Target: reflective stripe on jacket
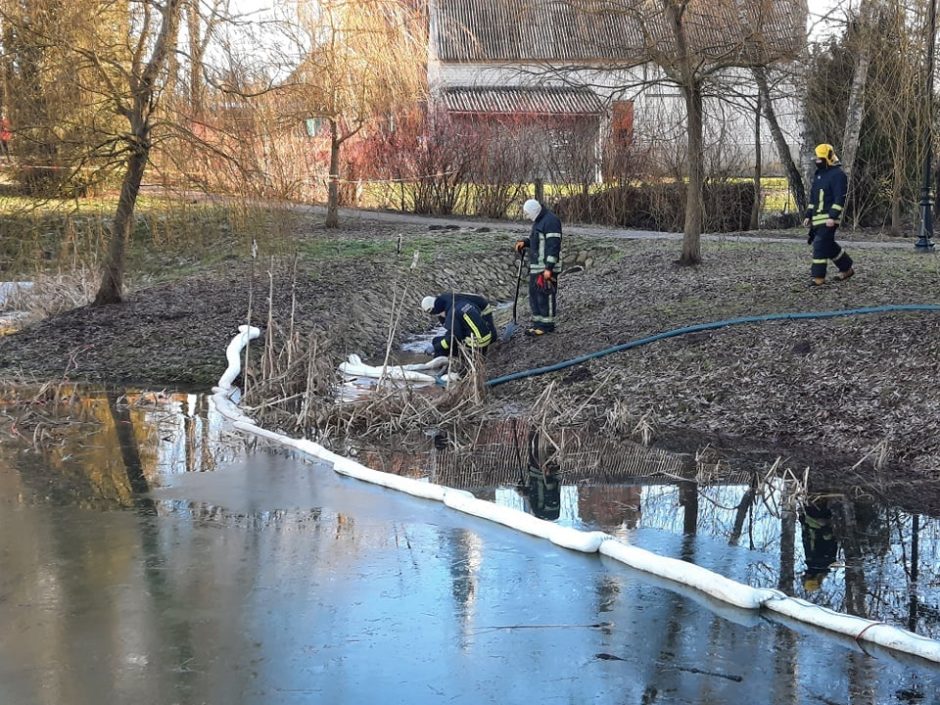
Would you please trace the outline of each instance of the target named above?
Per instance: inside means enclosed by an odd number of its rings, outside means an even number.
[[[434,350],[436,354],[449,354],[452,350],[452,343],[460,343],[470,348],[482,349],[490,345],[495,340],[495,331],[491,324],[476,305],[466,300],[462,301],[457,297],[447,296],[446,312],[443,325],[447,333],[440,338],[439,349]]]
[[[561,249],[562,231],[560,220],[550,211],[543,207],[539,215],[533,223],[530,236],[522,240],[529,249],[528,259],[529,263],[529,271],[533,273],[541,272],[546,269],[559,273],[562,271]]]
[[[841,166],[837,165],[818,167],[815,173],[810,194],[810,200],[806,215],[814,226],[821,225],[830,219],[840,222],[845,204],[847,189],[847,177]]]

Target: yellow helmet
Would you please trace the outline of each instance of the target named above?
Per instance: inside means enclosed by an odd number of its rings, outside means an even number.
[[[830,166],[838,162],[838,159],[831,144],[824,143],[816,146],[815,151],[815,157],[825,161]]]

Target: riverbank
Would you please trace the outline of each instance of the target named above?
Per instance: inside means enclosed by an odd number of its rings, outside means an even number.
[[[933,384],[940,372],[940,314],[884,314],[835,320],[756,324],[668,340],[553,374],[492,389],[487,402],[497,411],[529,405],[550,383],[560,403],[576,406],[589,399],[600,419],[609,408],[646,423],[657,441],[673,449],[692,450],[707,445],[785,455],[796,465],[851,467],[857,463],[900,468],[932,479],[940,466],[940,398]],[[431,325],[416,304],[422,296],[453,288],[478,291],[503,302],[513,296],[515,268],[510,249],[515,234],[479,226],[442,229],[437,225],[373,223],[361,219],[335,232],[302,221],[293,234],[294,248],[254,260],[233,254],[176,278],[166,271],[163,282],[134,291],[123,306],[73,309],[0,339],[0,372],[5,378],[86,380],[205,390],[217,380],[223,366],[221,353],[236,327],[251,317],[253,324],[286,327],[292,318],[297,333],[328,341],[335,361],[352,352],[380,361],[395,319],[394,343]],[[489,377],[548,364],[675,327],[740,316],[791,311],[817,311],[902,303],[937,303],[940,280],[937,258],[898,250],[867,249],[856,254],[858,276],[848,282],[811,290],[806,287],[810,250],[803,243],[706,241],[702,267],[678,268],[676,242],[573,236],[565,238],[566,263],[583,268],[561,278],[559,331],[538,341],[519,336],[496,349],[487,361]]]

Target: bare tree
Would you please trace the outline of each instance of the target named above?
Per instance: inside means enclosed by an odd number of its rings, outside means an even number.
[[[846,114],[845,128],[842,139],[841,163],[848,177],[848,185],[851,190],[852,171],[855,163],[864,112],[866,89],[873,48],[872,33],[874,26],[873,19],[879,0],[860,0],[860,4],[855,45],[856,61]]]
[[[152,146],[153,119],[159,103],[161,83],[169,54],[175,49],[170,43],[177,34],[183,0],[166,0],[166,3],[146,2],[142,4],[139,28],[130,63],[117,72],[122,85],[110,80],[106,67],[101,66],[101,74],[106,86],[110,83],[117,112],[127,120],[129,129],[121,136],[122,150],[126,155],[126,170],[123,177],[117,209],[112,223],[110,244],[99,289],[94,301],[95,305],[118,303],[122,301],[126,245],[133,228],[135,206]],[[96,62],[98,57],[92,53],[89,58]]]
[[[788,141],[781,128],[774,105],[774,99],[765,67],[754,67],[753,74],[758,87],[763,111],[763,116],[767,123],[781,164],[785,169],[789,188],[797,205],[797,209],[801,213],[805,212],[807,206],[806,191],[801,171],[792,156]]]
[[[326,226],[338,226],[338,213],[341,155],[342,146],[361,131],[370,121],[393,112],[397,106],[417,101],[422,94],[424,85],[425,32],[421,15],[409,4],[395,0],[296,0],[295,13],[283,26],[291,44],[303,55],[284,91],[290,96],[294,120],[318,118],[326,123],[329,140],[329,169]]]
[[[792,58],[803,44],[802,17],[800,3],[775,0],[760,0],[749,4],[746,9],[738,9],[734,3],[709,3],[702,0],[660,0],[661,15],[654,13],[642,24],[650,59],[681,89],[686,109],[688,180],[683,243],[680,264],[693,265],[701,262],[700,238],[703,218],[704,158],[704,96],[707,84],[724,70],[733,67],[767,66],[776,61]],[[665,21],[667,32],[657,33],[656,26]]]
[[[680,265],[693,265],[701,262],[700,237],[704,218],[705,150],[705,97],[708,89],[722,73],[735,68],[767,67],[777,62],[796,59],[805,43],[804,31],[806,8],[804,0],[755,0],[744,4],[724,0],[567,0],[574,14],[597,21],[597,37],[591,36],[597,56],[591,59],[592,69],[627,69],[645,64],[656,68],[649,77],[634,82],[633,86],[669,83],[679,89],[684,107],[686,143],[686,200]],[[553,60],[551,69],[571,83],[578,82],[577,73],[585,68],[584,63],[566,61],[562,58]]]

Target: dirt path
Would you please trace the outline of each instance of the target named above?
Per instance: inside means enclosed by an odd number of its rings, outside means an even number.
[[[529,224],[520,220],[506,220],[471,218],[462,216],[434,216],[357,208],[341,207],[338,212],[342,222],[371,222],[392,225],[437,228],[453,227],[490,230],[512,233],[529,233]],[[564,234],[590,238],[606,238],[626,240],[647,240],[681,242],[683,235],[678,233],[617,228],[591,224],[563,223]],[[805,245],[805,228],[720,234],[705,233],[701,236],[704,243],[751,243]],[[914,251],[915,237],[887,239],[878,231],[868,229],[858,231],[844,230],[839,233],[839,240],[851,243],[853,248]],[[326,206],[282,202],[279,206],[321,217],[326,215]],[[201,199],[224,202],[224,197],[192,194]]]

